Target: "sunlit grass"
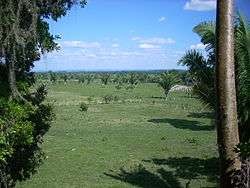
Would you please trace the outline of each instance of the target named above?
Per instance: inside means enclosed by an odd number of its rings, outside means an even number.
[[[56,118],[49,132],[46,136],[43,147],[47,157],[43,164],[31,179],[18,185],[18,187],[66,187],[101,187],[175,187],[184,187],[190,180],[190,187],[216,187],[217,162],[216,137],[209,111],[195,98],[183,93],[173,93],[165,100],[163,91],[154,84],[146,84],[138,85],[134,90],[116,89],[114,85],[103,86],[99,84],[81,85],[83,84],[57,84],[49,86],[49,94],[48,101],[53,102],[55,107]],[[104,95],[114,95],[118,97],[118,101],[112,101],[108,104],[103,103]],[[89,104],[88,112],[79,112],[79,105],[82,101]]]

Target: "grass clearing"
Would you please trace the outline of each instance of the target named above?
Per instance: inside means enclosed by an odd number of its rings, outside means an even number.
[[[56,118],[49,132],[45,137],[45,141],[43,145],[47,158],[34,176],[30,180],[17,184],[19,188],[43,187],[60,188],[88,187],[92,188],[103,187],[121,188],[138,187],[156,188],[167,187],[185,187],[188,182],[192,188],[199,187],[216,187],[218,168],[217,159],[216,134],[211,123],[210,114],[197,99],[182,93],[172,93],[166,100],[161,89],[154,84],[141,84],[132,90],[121,89],[117,90],[114,85],[103,86],[99,84],[86,85],[69,83],[65,84],[54,84],[50,86],[48,100],[54,102]],[[118,97],[118,101],[113,101],[108,104],[103,104],[102,97],[106,95],[114,95]],[[79,105],[82,101],[90,104],[87,113],[79,112]]]

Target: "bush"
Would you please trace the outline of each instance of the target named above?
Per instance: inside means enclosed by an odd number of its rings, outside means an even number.
[[[134,73],[130,73],[126,76],[128,76],[127,80],[130,85],[137,85],[139,80],[138,79],[138,75]]]
[[[34,93],[27,94],[26,97],[31,104],[24,104],[13,100],[9,100],[3,97],[0,97],[0,122],[1,126],[0,141],[0,182],[1,180],[0,186],[6,187],[13,187],[17,181],[21,181],[30,178],[30,176],[36,172],[44,157],[44,154],[41,148],[41,144],[43,141],[43,137],[50,127],[50,124],[54,116],[52,112],[52,106],[48,104],[44,104],[43,101],[47,92],[44,86],[40,86]]]
[[[126,86],[126,90],[130,90],[131,88],[131,90],[135,89],[135,86],[130,84],[131,85]]]
[[[92,74],[87,74],[85,77],[87,84],[89,85],[93,80],[94,79]]]
[[[86,77],[82,76],[78,78],[78,82],[82,84],[85,82],[85,78]]]
[[[81,102],[80,105],[80,111],[83,112],[87,112],[88,110],[88,104],[84,103],[86,102]]]
[[[105,95],[104,97],[103,95],[103,99],[105,103],[105,104],[109,104],[113,99],[113,96],[111,95]]]
[[[93,101],[93,97],[90,96],[88,97],[87,98],[88,103],[91,103]]]
[[[105,85],[107,85],[109,81],[111,75],[106,73],[101,75],[100,74],[100,79],[102,84]]]
[[[246,143],[241,142],[243,143],[238,144],[235,150],[237,154],[238,153],[239,154],[241,158],[246,159],[250,157],[250,143],[246,142]]]
[[[120,84],[119,84],[114,87],[118,90],[122,89],[122,85]]]
[[[112,102],[113,101],[117,102],[119,99],[119,97],[117,96],[110,95],[106,95],[102,97],[105,104],[108,104]]]

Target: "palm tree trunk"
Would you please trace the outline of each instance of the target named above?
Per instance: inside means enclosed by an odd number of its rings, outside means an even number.
[[[233,173],[241,168],[241,164],[240,160],[238,156],[234,151],[235,147],[239,142],[239,136],[237,118],[236,92],[235,85],[234,50],[234,29],[233,25],[234,7],[234,0],[217,0],[217,42],[216,53],[217,57],[216,70],[216,79],[217,101],[217,123],[218,145],[219,153],[220,157],[221,167],[220,188],[233,188]]]

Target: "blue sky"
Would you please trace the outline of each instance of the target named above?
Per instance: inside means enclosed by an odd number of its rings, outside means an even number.
[[[191,31],[193,27],[203,21],[215,20],[215,16],[216,0],[88,0],[88,4],[85,8],[75,7],[64,17],[57,22],[50,21],[50,31],[54,34],[58,34],[62,37],[58,42],[61,47],[60,51],[44,55],[41,60],[35,63],[34,71],[63,71],[67,70],[75,71],[84,70],[88,71],[109,70],[142,70],[171,69],[184,68],[177,65],[177,61],[182,57],[185,52],[190,49],[204,49],[198,36]],[[237,7],[245,14],[250,14],[250,0],[237,0]]]

